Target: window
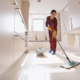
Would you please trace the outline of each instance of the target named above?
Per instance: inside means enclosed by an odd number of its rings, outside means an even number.
[[[47,31],[47,29],[45,25],[46,20],[47,16],[51,16],[50,15],[42,14],[29,14],[29,31]]]
[[[44,20],[46,19],[40,19],[30,18],[29,21],[29,31],[44,31],[45,30],[44,26],[45,28],[44,24],[45,24]]]
[[[33,22],[33,31],[44,31],[44,20],[34,19]]]

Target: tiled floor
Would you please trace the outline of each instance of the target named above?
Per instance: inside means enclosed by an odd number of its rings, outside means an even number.
[[[69,70],[61,68],[60,65],[66,63],[67,61],[62,53],[62,51],[57,51],[57,53],[58,54],[54,55],[49,54],[51,53],[45,52],[44,56],[37,56],[35,51],[31,51],[29,54],[25,54],[23,57],[12,70],[4,79],[5,80],[80,80],[80,65],[77,66]],[[78,54],[76,53],[78,52],[73,52],[67,51],[67,53],[71,59],[72,60],[76,61],[80,61],[80,55]]]

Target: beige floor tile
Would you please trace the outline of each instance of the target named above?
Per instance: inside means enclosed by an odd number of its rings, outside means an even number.
[[[10,72],[4,79],[5,80],[80,80],[80,65],[77,66],[69,70],[65,69],[60,67],[61,64],[64,64],[68,61],[64,58],[66,57],[62,54],[62,51],[57,51],[57,53],[58,54],[54,55],[49,54],[51,53],[45,52],[44,56],[37,56],[35,51],[31,51],[29,54],[25,54],[21,60],[21,61],[18,62],[16,66],[15,64],[15,66]],[[79,55],[77,51],[77,53],[75,52],[66,51],[71,60],[78,61],[80,61],[80,53]]]

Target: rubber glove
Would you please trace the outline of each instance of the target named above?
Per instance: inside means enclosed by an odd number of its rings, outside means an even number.
[[[56,31],[54,29],[53,36],[55,39],[56,37]]]
[[[51,27],[47,27],[49,31],[50,30],[51,32],[52,28]]]

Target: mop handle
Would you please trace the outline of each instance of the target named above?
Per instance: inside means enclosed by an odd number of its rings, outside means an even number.
[[[66,57],[68,57],[66,54],[59,41],[57,38],[55,38],[57,41],[62,50]],[[51,31],[53,35],[53,31],[51,29]]]
[[[63,51],[64,55],[65,53],[66,59],[67,59],[70,64],[71,62],[69,58],[67,55],[59,42],[60,41],[56,38],[57,41]]]

